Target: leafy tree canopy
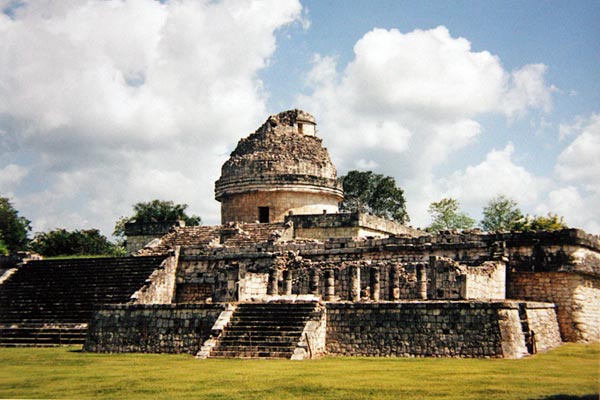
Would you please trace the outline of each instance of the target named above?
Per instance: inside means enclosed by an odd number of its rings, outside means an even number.
[[[5,255],[3,256],[9,255],[9,251],[7,246],[5,244],[1,238],[0,239],[0,255]]]
[[[0,197],[0,238],[8,252],[13,252],[25,250],[29,240],[28,235],[31,230],[31,223],[27,218],[18,215],[18,211],[14,208],[8,198]]]
[[[340,206],[340,210],[344,212],[364,212],[403,223],[407,223],[410,219],[406,210],[405,200],[403,190],[397,187],[394,178],[374,173],[370,171],[350,171],[347,175],[340,177],[344,192],[345,197]]]
[[[95,229],[68,231],[65,229],[57,229],[47,232],[36,233],[33,239],[30,243],[31,250],[48,257],[58,256],[81,255],[122,255],[122,250],[117,246],[108,241],[106,237],[100,234],[99,230]]]
[[[167,222],[172,221],[183,220],[187,226],[200,226],[202,222],[200,217],[195,215],[189,216],[186,212],[187,204],[176,204],[172,201],[165,201],[156,199],[151,201],[138,203],[133,206],[134,214],[130,217],[121,217],[116,223],[113,235],[122,238],[125,234],[124,230],[125,224],[129,222],[152,223]]]
[[[449,198],[445,198],[439,201],[431,203],[428,210],[429,214],[431,215],[432,221],[431,225],[427,229],[428,231],[436,233],[444,230],[461,229],[468,229],[473,227],[476,221],[465,213],[459,211],[460,205],[456,199]]]
[[[564,217],[560,216],[556,214],[548,213],[547,216],[528,216],[518,223],[515,224],[513,228],[514,230],[525,231],[535,231],[542,230],[551,231],[565,229],[569,228],[564,221]]]
[[[490,232],[497,231],[509,231],[515,229],[519,224],[523,224],[525,221],[525,217],[519,209],[515,201],[503,195],[498,195],[492,199],[483,210],[483,218],[480,223],[481,227],[486,231]]]

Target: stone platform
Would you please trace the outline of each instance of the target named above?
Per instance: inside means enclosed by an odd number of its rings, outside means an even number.
[[[559,346],[561,342],[554,305],[550,303],[511,301],[412,301],[390,302],[337,302],[322,303],[323,326],[310,332],[310,354],[305,359],[322,355],[349,356],[446,357],[517,358]],[[292,320],[297,319],[301,324],[287,323],[276,303],[242,303],[241,309],[249,309],[244,313],[231,312],[240,305],[216,304],[143,305],[108,306],[99,311],[91,321],[85,351],[112,352],[184,353],[196,354],[214,332],[221,312],[230,313],[218,330],[223,332],[241,330],[236,324],[268,327],[270,331],[283,331],[294,324],[293,341],[300,345],[304,337],[298,333],[309,331],[304,324],[308,320],[303,316],[295,317],[291,310],[286,311]],[[217,348],[216,356],[270,356],[260,353],[255,347],[244,349],[246,342],[241,339],[228,344],[233,348]],[[308,307],[302,302],[280,302],[285,308]],[[290,342],[282,352],[291,359]],[[281,320],[281,326],[277,326],[277,320]]]

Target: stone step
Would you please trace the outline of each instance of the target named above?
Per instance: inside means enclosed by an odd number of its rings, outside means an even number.
[[[297,334],[285,336],[277,335],[265,335],[255,334],[249,335],[245,334],[235,335],[226,335],[220,339],[220,343],[254,342],[275,343],[294,343],[298,341],[301,336],[301,332],[298,332]]]
[[[276,359],[282,359],[280,358],[289,359],[293,355],[293,351],[279,352],[272,352],[268,351],[260,352],[233,351],[216,351],[211,352],[211,358],[253,358]]]
[[[30,324],[46,323],[57,324],[64,324],[62,323],[71,324],[84,324],[88,322],[89,318],[84,319],[80,318],[56,318],[56,316],[50,316],[46,318],[42,317],[32,318],[22,318],[18,320],[14,319],[0,319],[0,325],[5,325]]]
[[[49,343],[41,343],[37,344],[25,343],[1,343],[0,341],[0,347],[20,348],[27,347],[59,347],[60,345],[61,344]]]
[[[282,337],[280,336],[266,336],[260,337],[246,336],[222,337],[218,344],[228,345],[232,343],[238,343],[242,345],[260,342],[263,343],[271,344],[275,346],[283,345],[287,346],[289,345],[296,344],[300,338],[300,334],[295,336]]]
[[[54,338],[42,338],[44,337],[36,338],[11,337],[7,338],[0,338],[0,346],[16,344],[39,345],[47,345],[45,344],[54,345],[85,344],[85,337],[81,338],[66,338],[62,339]]]
[[[225,332],[226,335],[234,335],[239,333],[250,332],[249,334],[274,335],[280,335],[285,334],[292,335],[298,332],[302,332],[302,327],[296,327],[292,328],[288,327],[281,327],[276,325],[272,325],[258,326],[254,325],[252,326],[232,326],[227,328]]]
[[[37,347],[59,346],[62,345],[83,345],[85,342],[85,336],[84,338],[72,339],[67,339],[61,340],[50,338],[0,338],[0,347],[16,347],[20,346]]]
[[[245,353],[252,352],[250,353],[262,352],[293,353],[295,346],[274,346],[252,345],[247,346],[229,346],[219,347],[216,351],[223,352],[228,352]]]
[[[260,304],[248,304],[242,303],[238,305],[237,309],[242,311],[265,310],[270,310],[274,311],[281,310],[292,310],[303,311],[312,310],[315,308],[315,304],[302,304],[298,305],[290,304],[275,304],[270,305]]]
[[[276,305],[267,306],[259,305],[254,305],[250,306],[242,304],[238,306],[237,310],[242,313],[245,312],[282,312],[286,311],[293,312],[303,312],[310,311],[314,310],[315,306],[314,305],[300,306]]]
[[[291,358],[300,339],[306,323],[315,315],[316,303],[264,303],[240,304],[233,314],[222,336],[210,353],[210,357],[221,358]]]
[[[3,330],[0,334],[0,340],[11,338],[34,339],[60,339],[58,340],[67,339],[85,339],[87,331],[68,332],[69,331],[57,332],[47,332],[33,331],[11,330]]]
[[[265,349],[269,350],[270,349],[280,348],[281,349],[295,349],[298,342],[298,340],[291,342],[281,342],[257,341],[251,340],[253,341],[241,341],[221,342],[216,350],[246,349],[250,349],[255,347],[259,347],[264,350]]]
[[[266,320],[259,320],[254,319],[250,320],[234,320],[231,324],[237,327],[260,327],[275,326],[283,328],[293,328],[302,327],[305,325],[305,321],[288,321]]]
[[[238,313],[231,319],[235,318],[236,320],[255,319],[265,320],[266,318],[276,320],[294,320],[303,321],[308,319],[313,316],[312,311],[310,314],[304,313],[249,313]]]
[[[56,324],[56,326],[46,323],[26,323],[20,322],[11,326],[4,324],[0,328],[0,346],[5,347],[42,347],[64,345],[79,345],[85,342],[87,334],[87,324],[83,323],[64,324]]]
[[[301,330],[289,331],[273,331],[275,330],[267,331],[268,330],[260,331],[253,331],[241,329],[230,328],[230,330],[225,331],[223,338],[232,337],[237,337],[241,338],[248,337],[275,337],[284,339],[298,337],[302,332]]]
[[[273,346],[295,346],[300,340],[300,334],[292,340],[281,340],[280,338],[272,337],[273,338],[256,337],[230,338],[233,340],[225,340],[219,341],[218,346],[238,346],[252,345]]]
[[[87,328],[43,328],[21,327],[15,327],[13,328],[0,328],[0,335],[4,336],[13,334],[17,333],[24,334],[44,334],[48,335],[63,334],[84,334],[87,332]]]

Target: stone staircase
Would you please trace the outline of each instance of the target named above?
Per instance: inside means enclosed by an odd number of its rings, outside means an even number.
[[[283,358],[290,359],[302,337],[302,334],[307,323],[318,314],[316,302],[299,302],[289,303],[269,302],[267,303],[243,303],[238,305],[223,333],[218,340],[216,346],[210,351],[210,358]]]
[[[46,346],[84,343],[87,330],[87,324],[95,310],[102,304],[129,303],[131,295],[143,285],[155,269],[159,267],[164,257],[143,257],[97,258],[31,261],[20,267],[0,285],[0,346]]]
[[[86,338],[88,324],[73,324],[65,323],[57,324],[22,323],[11,325],[4,325],[0,326],[0,347],[49,347],[65,345],[84,345]]]

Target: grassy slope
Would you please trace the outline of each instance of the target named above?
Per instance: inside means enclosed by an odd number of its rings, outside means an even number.
[[[0,349],[0,398],[209,398],[214,399],[237,398],[265,399],[302,398],[339,399],[379,398],[386,399],[564,399],[597,399],[600,372],[600,345],[581,345],[567,344],[554,351],[518,360],[362,358],[330,358],[299,362],[283,360],[196,360],[186,355],[146,355],[136,354],[114,355],[80,353],[73,348],[31,349]]]

